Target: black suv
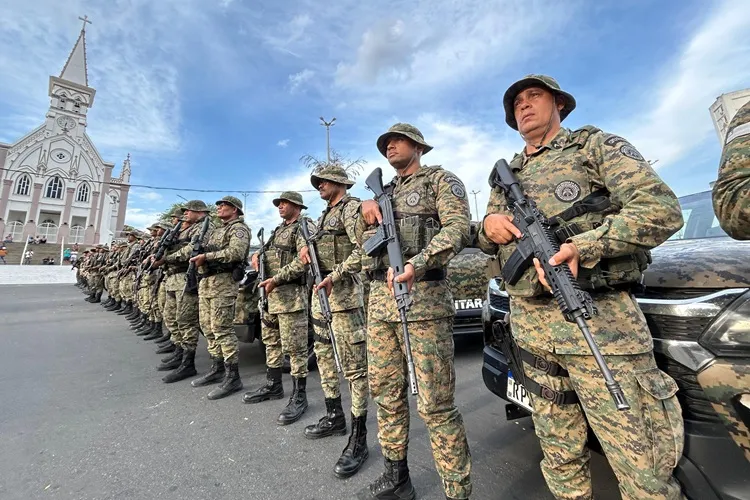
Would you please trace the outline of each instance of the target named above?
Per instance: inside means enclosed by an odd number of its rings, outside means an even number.
[[[644,274],[643,289],[636,297],[653,337],[655,357],[660,368],[676,380],[680,389],[678,395],[685,423],[685,452],[675,472],[687,497],[696,500],[750,499],[750,385],[746,382],[750,376],[750,243],[730,239],[719,225],[712,208],[711,191],[705,191],[680,198],[685,224],[682,230],[652,252],[653,262]],[[507,419],[531,416],[532,401],[525,389],[514,381],[501,347],[501,340],[508,326],[509,300],[498,277],[489,281],[483,315],[485,343],[482,373],[484,382],[490,391],[506,401]],[[591,431],[589,443],[593,449],[601,451]],[[709,388],[722,385],[720,397]]]

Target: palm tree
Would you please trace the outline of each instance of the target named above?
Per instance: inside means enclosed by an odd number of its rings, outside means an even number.
[[[334,166],[338,166],[344,169],[347,174],[353,179],[362,172],[364,166],[367,162],[361,157],[354,160],[347,157],[332,148],[329,156],[331,157],[330,165]],[[317,172],[330,164],[326,159],[321,160],[311,154],[306,154],[299,159],[306,167],[311,169],[313,172]]]

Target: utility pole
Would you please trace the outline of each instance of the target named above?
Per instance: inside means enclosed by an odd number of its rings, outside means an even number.
[[[482,191],[471,191],[472,192],[470,193],[474,195],[475,207],[475,211],[477,218],[476,220],[480,220],[478,208],[477,199],[477,194],[481,192]]]
[[[240,192],[240,193],[243,197],[243,210],[247,210],[247,197],[249,193],[245,192]]]
[[[336,120],[335,116],[331,121],[326,121],[321,115],[320,119],[321,121],[321,125],[326,127],[326,133],[327,155],[327,164],[330,164],[331,160],[330,151],[330,128]]]

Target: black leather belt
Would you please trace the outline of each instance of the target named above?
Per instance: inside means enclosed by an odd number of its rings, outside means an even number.
[[[205,273],[198,273],[198,277],[204,278],[216,275],[223,274],[231,274],[233,270],[224,270],[218,269],[220,270],[209,270]]]
[[[416,280],[420,282],[431,281],[439,281],[445,279],[446,273],[444,269],[430,269],[420,278]],[[387,275],[387,270],[374,270],[372,271],[367,271],[366,275],[370,281],[386,281]]]

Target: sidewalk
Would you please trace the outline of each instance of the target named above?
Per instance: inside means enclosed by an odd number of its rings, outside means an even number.
[[[4,265],[0,264],[0,285],[35,284],[56,284],[75,283],[76,271],[71,269],[71,264],[59,265]]]

